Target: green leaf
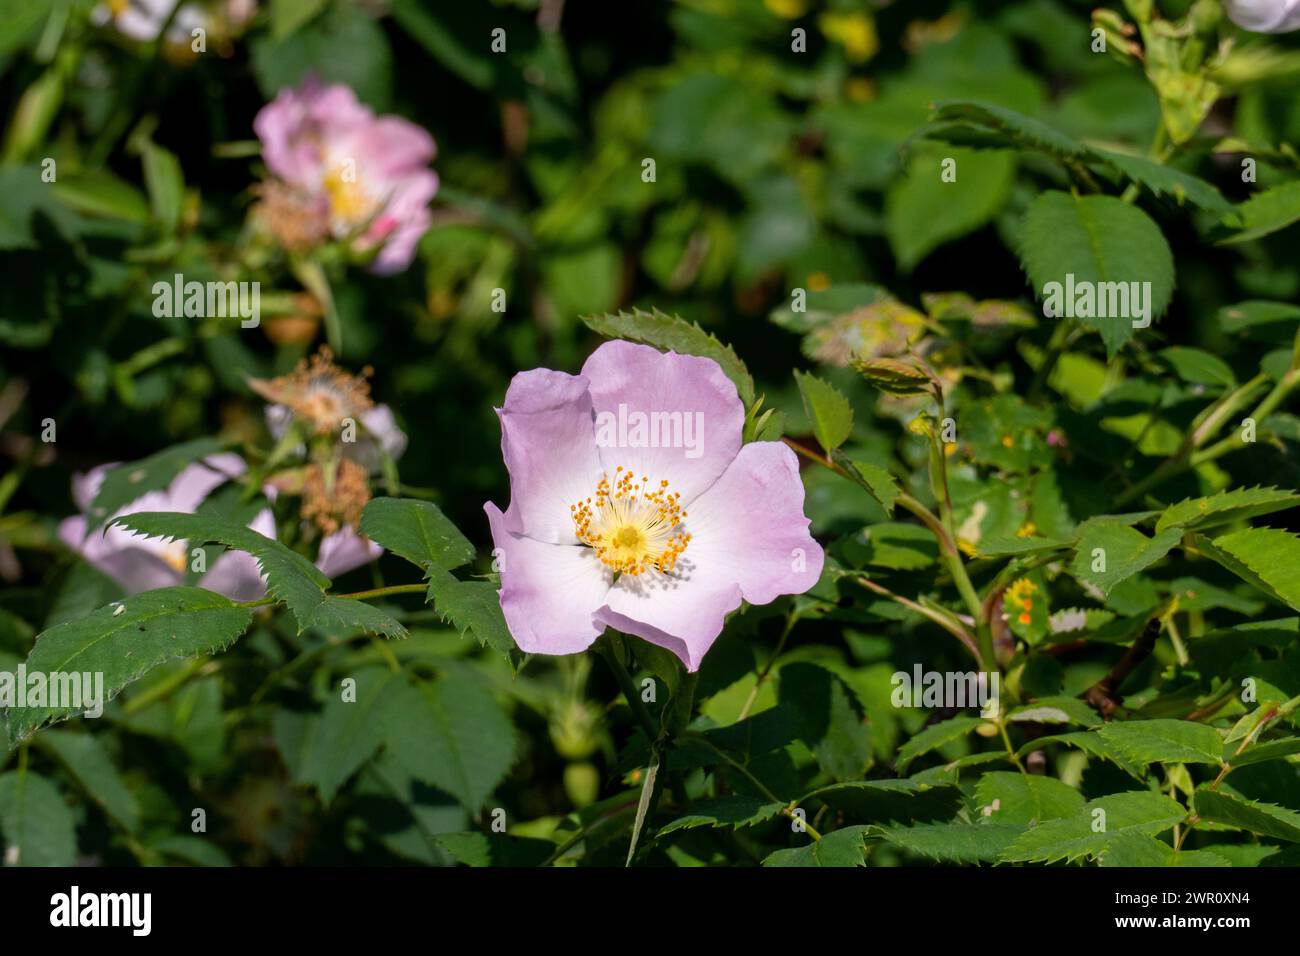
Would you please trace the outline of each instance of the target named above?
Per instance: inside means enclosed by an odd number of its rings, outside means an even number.
[[[1197,548],[1204,554],[1276,599],[1296,609],[1300,609],[1300,540],[1290,532],[1265,528],[1249,528],[1210,540],[1199,535],[1195,538]]]
[[[137,461],[120,465],[107,472],[88,512],[88,532],[93,530],[122,508],[133,502],[146,493],[164,488],[187,466],[222,449],[222,443],[214,438],[202,438],[174,446]]]
[[[927,727],[913,736],[900,748],[895,767],[900,774],[904,773],[917,757],[942,747],[949,743],[964,737],[985,721],[979,718],[959,716]]]
[[[179,225],[183,210],[185,194],[184,176],[180,162],[174,153],[150,141],[146,141],[140,146],[144,177],[149,198],[153,220],[160,226],[165,235],[174,235]]]
[[[1016,707],[1009,711],[1006,719],[1011,722],[1048,723],[1074,724],[1086,727],[1100,726],[1102,720],[1091,707],[1077,698],[1059,697],[1044,697],[1027,704]]]
[[[1022,757],[1032,751],[1042,748],[1051,743],[1059,743],[1080,749],[1091,755],[1112,762],[1137,780],[1145,779],[1145,766],[1134,762],[1128,755],[1112,742],[1091,731],[1080,731],[1042,737],[1030,741],[1020,747],[1016,754]]]
[[[482,645],[510,657],[518,649],[505,622],[496,585],[485,581],[460,581],[448,572],[439,568],[430,567],[427,572],[429,582],[428,597],[441,617],[453,625],[462,636],[467,632],[472,632]]]
[[[434,504],[418,500],[381,497],[372,500],[366,505],[360,524],[360,532],[388,550],[425,569],[432,566],[451,571],[468,563],[475,558],[475,547]]]
[[[127,832],[136,832],[140,822],[140,808],[135,796],[124,782],[99,738],[91,733],[78,733],[62,730],[49,730],[36,737],[37,745],[51,752],[93,801],[100,805],[107,815]]]
[[[802,398],[805,411],[811,421],[814,433],[822,447],[829,453],[835,450],[847,440],[851,433],[853,425],[853,410],[847,398],[835,386],[812,374],[795,370],[794,375]]]
[[[472,679],[462,675],[414,685],[404,695],[399,718],[387,730],[389,751],[413,776],[451,794],[469,811],[476,814],[513,765],[517,745],[515,728],[491,694]]]
[[[334,633],[357,629],[394,638],[404,638],[408,634],[403,626],[384,612],[357,600],[325,594],[331,581],[306,558],[277,541],[247,527],[211,515],[156,512],[138,512],[116,518],[111,522],[149,537],[185,540],[190,548],[203,543],[215,543],[246,552],[253,556],[266,579],[268,593],[287,607],[297,623],[299,634],[311,627]]]
[[[1078,196],[1056,191],[1040,193],[1024,215],[1019,246],[1020,260],[1037,296],[1051,300],[1050,291],[1058,291],[1059,316],[1072,317],[1101,333],[1109,355],[1113,355],[1134,335],[1133,321],[1158,318],[1166,309],[1173,293],[1175,272],[1172,253],[1158,226],[1143,211],[1110,196]],[[1074,289],[1090,288],[1095,296],[1091,307],[1075,308],[1082,303],[1067,301],[1071,275]],[[1149,290],[1142,318],[1127,294],[1131,289]],[[1122,298],[1108,294],[1113,291],[1126,293]]]
[[[1228,213],[1232,207],[1215,186],[1205,180],[1141,156],[1117,152],[1096,147],[1089,147],[1090,156],[1103,161],[1116,169],[1132,181],[1144,187],[1157,196],[1168,196],[1181,204],[1185,202],[1218,216]]]
[[[870,730],[853,696],[840,678],[825,668],[809,662],[793,662],[781,668],[778,674],[778,702],[796,716],[800,739],[814,754],[820,766],[836,780],[851,780],[860,778],[873,760]]]
[[[1010,197],[1016,169],[1015,155],[1009,151],[977,151],[961,148],[928,146],[916,150],[910,159],[905,174],[890,185],[885,194],[885,232],[900,268],[908,272],[939,246],[970,233],[989,222],[999,213]],[[955,180],[943,178],[948,162],[955,175]]]
[[[1184,500],[1165,509],[1154,528],[1158,532],[1177,527],[1202,530],[1220,525],[1233,523],[1300,505],[1300,493],[1269,487],[1257,487],[1231,490],[1204,497]]]
[[[1224,760],[1234,767],[1238,767],[1283,758],[1300,752],[1300,737],[1293,736],[1255,743],[1239,754],[1225,752]],[[1236,750],[1234,745],[1230,750]]]
[[[1080,812],[1086,800],[1078,791],[1057,779],[1044,776],[1028,776],[1018,772],[988,771],[980,777],[975,790],[975,801],[993,823],[1024,825],[1038,825],[1044,821],[1070,817]]]
[[[912,827],[895,827],[873,828],[872,833],[881,837],[887,842],[911,853],[947,863],[963,863],[996,862],[1005,851],[1026,829],[1023,825],[1011,823],[998,823],[982,820],[975,823],[952,823],[924,824]]]
[[[496,73],[488,44],[474,41],[481,39],[473,29],[479,22],[476,17],[466,16],[470,8],[442,8],[436,13],[425,9],[420,0],[391,0],[390,7],[393,18],[408,34],[421,44],[445,67],[476,88],[487,89],[492,85]]]
[[[762,865],[766,867],[860,867],[865,865],[865,836],[870,827],[862,826],[848,826],[827,834],[820,841],[813,841],[801,847],[775,851],[762,860]]]
[[[1287,227],[1300,219],[1300,181],[1292,181],[1266,190],[1253,196],[1236,207],[1225,222],[1237,231],[1220,240],[1220,244],[1232,244],[1260,238]]]
[[[692,806],[691,812],[672,821],[659,828],[655,837],[661,837],[677,831],[702,827],[720,827],[737,828],[755,825],[770,819],[780,813],[784,805],[778,802],[767,801],[760,798],[742,795],[735,795],[699,801]]]
[[[251,622],[252,610],[237,606],[227,598],[199,588],[173,587],[142,593],[105,606],[80,619],[57,625],[40,635],[26,662],[27,674],[103,674],[105,698],[110,700],[124,687],[166,660],[220,652],[240,637]],[[47,722],[57,722],[78,712],[77,707],[30,707],[9,709],[10,733],[19,740]]]
[[[581,320],[592,330],[608,338],[621,338],[650,345],[663,350],[713,359],[737,387],[740,398],[746,407],[754,402],[754,383],[750,373],[731,347],[723,344],[711,334],[706,332],[695,323],[655,310],[647,312],[638,308],[631,311],[585,316]]]
[[[406,683],[402,675],[383,667],[367,668],[345,679],[355,681],[354,692],[345,697],[342,685],[331,688],[321,715],[309,727],[302,760],[296,778],[299,782],[315,786],[327,805],[342,786],[385,742],[389,722],[407,719],[395,706]]]
[[[1118,836],[1100,855],[1101,866],[1113,867],[1232,866],[1231,862],[1224,857],[1210,851],[1175,851],[1173,847],[1150,836],[1135,833]]]
[[[975,101],[939,101],[931,114],[931,122],[935,129],[927,132],[927,136],[939,132],[945,140],[989,146],[1012,146],[1035,149],[1063,159],[1081,159],[1088,151],[1082,144],[1038,120],[997,104]]]
[[[1088,523],[1076,547],[1076,554],[1069,570],[1077,579],[1097,585],[1106,594],[1118,584],[1159,561],[1181,540],[1181,531],[1175,528],[1161,531],[1153,539],[1116,519],[1104,518]]]
[[[1267,836],[1292,842],[1300,842],[1300,813],[1271,804],[1250,800],[1234,794],[1201,788],[1196,791],[1193,798],[1194,810],[1201,820],[1223,824]]]
[[[271,35],[274,40],[282,40],[295,32],[325,9],[328,0],[272,0],[270,9]]]
[[[60,175],[57,181],[49,186],[55,196],[68,208],[89,216],[115,219],[143,225],[150,220],[150,208],[148,202],[136,187],[106,171],[95,170]]]
[[[854,481],[869,492],[883,507],[888,516],[893,513],[895,503],[902,492],[897,481],[888,470],[880,466],[867,462],[848,459],[838,450],[831,455],[832,460],[847,472]]]
[[[882,779],[853,781],[825,786],[811,792],[798,801],[801,806],[810,800],[819,800],[855,819],[878,823],[944,820],[951,818],[960,808],[963,801],[960,789],[950,784],[933,785],[907,779]]]
[[[31,771],[11,771],[0,776],[0,831],[3,835],[4,859],[6,864],[33,867],[71,867],[76,861],[75,817],[59,790],[47,779]]]
[[[1126,834],[1156,835],[1183,821],[1187,812],[1171,798],[1148,791],[1134,791],[1109,795],[1089,802],[1071,816],[1044,822],[1022,834],[1002,855],[1005,862],[1054,862],[1058,860],[1074,860],[1084,856],[1096,857],[1110,846],[1116,838]]]
[[[1190,384],[1211,386],[1223,388],[1232,388],[1236,386],[1236,379],[1230,367],[1222,359],[1202,349],[1180,346],[1172,346],[1161,350],[1158,354],[1161,359],[1170,365],[1179,377]]]
[[[1223,736],[1215,729],[1204,724],[1172,719],[1155,719],[1106,723],[1096,732],[1113,744],[1135,762],[1143,764],[1162,763],[1193,763],[1220,764],[1224,743]]]
[[[544,840],[493,833],[462,832],[437,834],[434,838],[437,843],[461,863],[473,867],[538,867],[551,856],[556,848],[554,844]]]

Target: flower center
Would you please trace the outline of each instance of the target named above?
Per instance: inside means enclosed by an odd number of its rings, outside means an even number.
[[[363,222],[369,218],[374,210],[375,203],[367,192],[354,177],[348,178],[343,171],[335,169],[325,176],[324,187],[328,196],[332,218],[350,225],[354,225]]]
[[[678,558],[687,547],[691,536],[680,529],[687,514],[680,506],[680,493],[671,491],[667,479],[661,480],[655,487],[645,475],[638,481],[632,472],[619,465],[612,485],[608,475],[602,476],[593,495],[570,506],[578,539],[593,548],[601,562],[620,573],[640,575],[652,569],[669,574],[674,568]]]

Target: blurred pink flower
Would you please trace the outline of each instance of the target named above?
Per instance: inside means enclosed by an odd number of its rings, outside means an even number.
[[[91,20],[99,25],[111,24],[123,35],[140,42],[149,42],[156,39],[166,25],[166,41],[175,44],[190,44],[192,37],[192,31],[199,28],[220,33],[240,27],[251,20],[257,9],[257,0],[227,0],[223,3],[183,3],[173,18],[172,13],[180,0],[109,0],[94,9]]]
[[[507,624],[520,649],[531,653],[564,654],[582,651],[610,626],[670,650],[693,672],[722,629],[725,617],[745,602],[765,605],[781,595],[804,593],[819,580],[825,558],[803,513],[804,491],[794,453],[780,442],[741,443],[745,411],[733,384],[714,361],[615,340],[595,350],[577,377],[543,368],[516,374],[500,410],[503,456],[510,475],[511,501],[505,512],[486,502],[501,575],[500,600]],[[676,422],[679,441],[653,440],[640,424]]]
[[[357,252],[376,251],[371,270],[388,275],[409,266],[419,240],[432,222],[428,205],[438,189],[438,176],[427,167],[437,151],[433,138],[423,129],[395,115],[377,116],[358,101],[350,88],[340,84],[324,85],[312,76],[295,89],[284,89],[257,114],[254,124],[268,169],[326,223],[333,238],[349,241]]]
[[[1230,19],[1241,28],[1249,31],[1261,33],[1280,33],[1300,30],[1300,0],[1224,0],[1226,11]]]
[[[73,498],[82,514],[66,518],[59,527],[59,539],[131,594],[185,583],[191,557],[186,542],[143,537],[118,526],[88,533],[88,511],[106,475],[115,465],[107,463],[73,479]],[[109,517],[148,511],[191,513],[219,486],[247,470],[243,459],[232,453],[220,453],[184,468],[166,489],[148,492]],[[198,582],[200,586],[238,601],[258,599],[265,593],[265,584],[254,557],[244,552],[231,550],[221,555]],[[348,527],[322,539],[316,564],[330,578],[374,560],[383,551]],[[266,537],[275,537],[275,523],[270,509],[263,508],[248,526]]]

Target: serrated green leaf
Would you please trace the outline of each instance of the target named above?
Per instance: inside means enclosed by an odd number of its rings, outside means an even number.
[[[931,123],[939,125],[939,131],[945,131],[945,124],[960,124],[970,127],[981,127],[987,132],[997,134],[1001,139],[983,139],[983,145],[1010,146],[1036,149],[1064,159],[1082,158],[1087,151],[1084,145],[1036,119],[1002,106],[985,101],[939,101],[931,114]],[[979,142],[969,139],[958,142]]]
[[[766,867],[859,867],[865,865],[865,836],[870,828],[865,826],[848,826],[827,834],[821,839],[800,847],[775,851],[762,860],[762,865]]]
[[[984,773],[976,784],[975,798],[983,813],[994,823],[1022,825],[1036,825],[1047,820],[1066,818],[1078,814],[1085,802],[1084,797],[1075,789],[1055,778],[1044,776],[1030,776],[1017,772],[990,771]]]
[[[1201,820],[1223,824],[1291,842],[1300,842],[1300,813],[1275,805],[1252,800],[1230,793],[1201,788],[1196,791],[1193,797],[1194,810]]]
[[[795,370],[794,374],[802,399],[805,411],[809,418],[818,441],[828,453],[834,451],[849,438],[853,425],[853,410],[847,399],[835,386],[812,374]]]
[[[172,587],[134,595],[96,610],[83,618],[57,625],[41,634],[26,662],[27,674],[103,674],[104,697],[112,699],[124,687],[158,665],[172,659],[220,652],[241,636],[252,620],[252,610],[237,606],[227,598],[199,588]],[[11,707],[8,712],[11,734],[19,740],[47,722],[56,722],[73,715],[74,707]]]
[[[1105,867],[1120,867],[1231,866],[1232,862],[1220,855],[1206,851],[1175,851],[1173,847],[1150,836],[1135,833],[1118,836],[1100,855],[1100,864]]]
[[[47,779],[31,771],[11,771],[0,776],[0,833],[3,837],[3,859],[7,865],[38,867],[72,867],[76,858],[75,817],[57,787]]]
[[[1300,737],[1292,736],[1253,744],[1239,754],[1225,752],[1224,760],[1234,767],[1238,767],[1287,757],[1300,752]],[[1235,745],[1229,750],[1236,750]]]
[[[404,695],[399,720],[392,721],[386,731],[389,753],[417,779],[427,782],[453,796],[469,811],[476,814],[513,765],[516,751],[516,730],[491,694],[472,679],[444,677],[434,682],[421,682]]]
[[[148,492],[165,488],[187,466],[222,449],[223,443],[213,438],[202,438],[170,447],[140,460],[122,464],[106,472],[88,512],[87,530],[92,531],[119,510]]]
[[[1220,244],[1232,244],[1257,239],[1283,229],[1300,220],[1300,181],[1292,181],[1268,189],[1253,196],[1236,207],[1225,221],[1235,232],[1220,240]]]
[[[448,572],[438,568],[429,568],[428,573],[428,597],[441,617],[456,628],[461,635],[471,631],[482,645],[509,656],[518,649],[502,615],[497,585],[483,581],[460,581]]]
[[[1101,160],[1116,169],[1129,179],[1149,190],[1157,196],[1172,198],[1180,204],[1188,203],[1217,216],[1225,215],[1232,207],[1215,186],[1205,180],[1144,157],[1089,146],[1089,156]]]
[[[925,728],[910,738],[899,750],[896,766],[898,772],[902,775],[916,758],[964,737],[985,721],[979,718],[958,716]]]
[[[1086,727],[1096,727],[1102,723],[1101,718],[1085,703],[1077,698],[1061,697],[1045,697],[1028,704],[1019,706],[1008,712],[1006,719],[1011,722],[1025,722],[1074,724]]]
[[[1015,840],[1001,856],[1005,862],[1051,862],[1077,859],[1084,856],[1095,857],[1108,848],[1117,837],[1126,834],[1158,835],[1184,820],[1186,812],[1180,804],[1166,796],[1148,791],[1134,791],[1109,795],[1089,802],[1070,817],[1047,821],[1028,830]]]
[[[1194,722],[1170,719],[1111,722],[1095,731],[1138,763],[1194,763],[1219,764],[1224,744],[1223,736],[1214,728]]]
[[[818,788],[797,801],[801,806],[810,800],[819,800],[845,813],[850,818],[879,823],[945,820],[951,818],[961,806],[962,796],[959,787],[947,784],[931,785],[908,779],[885,779],[851,781]]]
[[[1211,541],[1199,534],[1195,538],[1196,546],[1203,554],[1219,563],[1248,582],[1293,608],[1300,609],[1300,538],[1287,531],[1265,528],[1250,528],[1220,536]]]
[[[1300,506],[1300,493],[1269,487],[1236,489],[1194,499],[1188,499],[1168,507],[1161,515],[1155,527],[1157,533],[1176,527],[1202,530]]]
[[[296,778],[298,782],[316,786],[324,803],[331,802],[341,786],[369,759],[376,753],[385,740],[389,721],[401,718],[396,713],[406,682],[402,675],[380,666],[366,669],[344,678],[355,682],[345,699],[343,683],[331,688],[321,714],[309,728],[302,759]]]
[[[933,393],[938,384],[922,369],[913,362],[889,358],[874,358],[868,359],[854,358],[851,363],[853,368],[875,387],[888,394],[901,396]]]
[[[895,827],[873,828],[872,833],[881,837],[887,842],[911,853],[947,863],[965,863],[994,862],[1000,859],[1003,852],[1027,829],[1023,825],[1011,823],[998,823],[982,820],[976,823],[952,823],[924,824],[912,827]]]
[[[677,831],[705,827],[715,828],[719,827],[736,828],[752,826],[770,819],[781,812],[783,804],[743,795],[736,795],[699,801],[692,806],[691,812],[668,823],[658,829],[656,837],[661,837]]]
[[[748,407],[754,401],[754,385],[752,377],[732,348],[698,326],[677,316],[654,311],[635,309],[631,311],[582,317],[583,322],[594,331],[608,338],[622,338],[651,345],[661,349],[713,359],[736,385],[742,402]]]
[[[1017,755],[1022,757],[1032,751],[1053,743],[1059,743],[1080,749],[1091,755],[1110,761],[1138,780],[1143,780],[1146,776],[1145,766],[1136,763],[1111,742],[1090,731],[1082,731],[1036,738],[1018,748]]]
[[[1088,524],[1077,544],[1075,558],[1071,565],[1071,573],[1080,580],[1095,584],[1106,594],[1118,584],[1159,561],[1181,540],[1181,532],[1177,529],[1167,529],[1150,538],[1134,528],[1113,519],[1098,519]]]
[[[1022,224],[1019,252],[1021,263],[1037,296],[1047,298],[1050,290],[1058,290],[1061,315],[1074,318],[1101,333],[1109,355],[1114,355],[1134,334],[1133,321],[1141,321],[1131,300],[1125,310],[1123,300],[1109,295],[1109,290],[1130,290],[1128,283],[1140,283],[1136,288],[1151,290],[1145,305],[1153,322],[1167,309],[1174,287],[1174,262],[1169,246],[1157,225],[1142,211],[1111,196],[1077,196],[1052,190],[1039,195],[1029,207]],[[1071,280],[1075,289],[1092,288],[1095,300],[1090,315],[1080,315],[1073,302],[1065,302]],[[1121,286],[1107,286],[1102,283],[1125,283]]]
[[[473,867],[536,867],[546,861],[556,849],[555,845],[547,841],[495,833],[462,832],[437,834],[434,838],[436,842],[461,863]]]
[[[423,568],[434,566],[450,571],[469,563],[475,556],[475,548],[435,504],[423,501],[380,497],[372,500],[366,505],[360,524],[360,532],[388,550]]]

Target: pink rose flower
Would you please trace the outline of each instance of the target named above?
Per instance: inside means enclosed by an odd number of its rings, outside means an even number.
[[[108,463],[73,479],[73,499],[83,514],[66,518],[59,527],[59,538],[130,594],[184,584],[191,556],[186,542],[143,537],[117,525],[88,534],[88,512],[107,472],[116,466]],[[166,489],[148,492],[115,513],[112,517],[151,511],[193,513],[214,489],[247,470],[243,459],[232,453],[220,453],[184,468]],[[245,552],[230,550],[221,555],[197,584],[236,601],[256,600],[265,594],[265,583],[255,559]],[[322,572],[331,578],[374,560],[382,550],[348,527],[322,539],[316,563]],[[262,509],[248,527],[267,537],[275,538],[275,524],[271,509]]]
[[[596,349],[577,376],[542,368],[516,374],[500,410],[503,457],[510,475],[511,501],[504,514],[491,501],[485,504],[501,572],[500,600],[507,624],[520,649],[531,653],[564,654],[585,650],[610,626],[668,649],[694,672],[722,629],[725,617],[744,601],[757,605],[809,590],[820,578],[824,557],[803,511],[804,493],[795,456],[782,442],[741,443],[745,411],[734,385],[714,361],[615,340]]]
[[[419,240],[432,223],[428,205],[438,189],[438,176],[427,166],[436,153],[434,139],[423,129],[395,115],[377,116],[357,100],[352,90],[342,84],[324,85],[311,76],[296,89],[284,89],[255,117],[254,128],[262,144],[264,159],[271,173],[295,193],[305,208],[321,218],[334,238],[348,241],[357,252],[375,251],[372,270],[386,275],[409,266]]]
[[[1241,28],[1249,31],[1261,33],[1280,33],[1300,30],[1300,0],[1224,0],[1226,11],[1230,19]]]

